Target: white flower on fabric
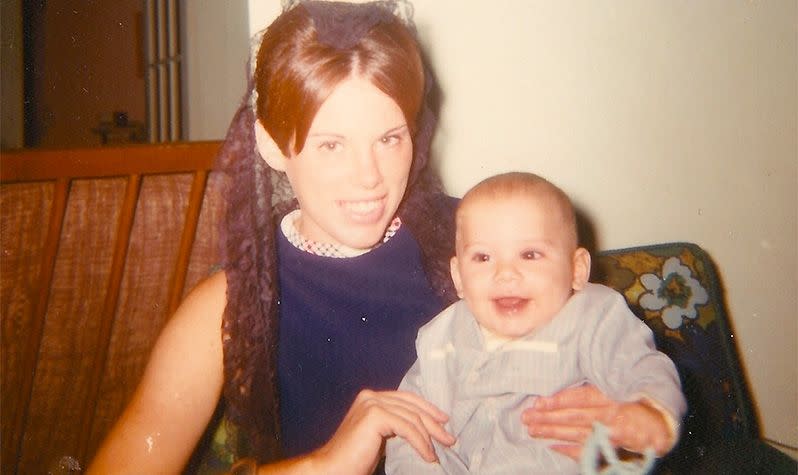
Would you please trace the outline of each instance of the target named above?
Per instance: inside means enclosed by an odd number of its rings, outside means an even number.
[[[639,303],[644,309],[656,311],[662,310],[661,317],[666,326],[671,329],[675,329],[682,325],[683,318],[695,319],[697,315],[697,306],[708,303],[708,294],[698,280],[693,277],[690,269],[681,263],[677,257],[671,257],[665,261],[662,270],[662,278],[652,273],[642,275],[640,279],[642,284],[647,290],[639,299]]]

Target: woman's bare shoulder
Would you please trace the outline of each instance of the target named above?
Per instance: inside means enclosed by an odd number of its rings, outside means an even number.
[[[187,295],[171,319],[169,326],[179,326],[188,325],[216,333],[220,331],[222,318],[226,304],[226,277],[224,272],[220,271],[206,278],[197,284]]]
[[[219,272],[205,279],[189,292],[164,329],[155,346],[150,363],[158,374],[172,375],[181,374],[176,380],[185,379],[182,384],[195,390],[200,390],[210,380],[220,387],[222,379],[222,349],[221,324],[226,303],[226,280],[223,272]],[[191,354],[192,358],[186,359],[185,354]],[[201,376],[194,380],[194,376]]]
[[[169,387],[183,394],[193,394],[212,399],[218,397],[223,379],[223,356],[221,332],[221,324],[226,303],[226,281],[223,271],[204,279],[188,294],[164,328],[155,345],[140,388],[144,389],[143,396],[151,399],[152,404],[170,392],[163,389]]]
[[[187,295],[183,305],[195,300],[200,300],[200,304],[213,304],[217,305],[225,303],[227,286],[225,271],[218,271],[199,282]]]

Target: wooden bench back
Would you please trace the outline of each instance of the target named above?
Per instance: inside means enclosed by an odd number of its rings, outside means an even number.
[[[204,142],[89,149],[3,152],[0,161],[0,230],[2,281],[0,287],[0,313],[2,321],[2,473],[46,473],[62,462],[78,461],[83,468],[135,389],[158,333],[186,292],[211,271],[217,261],[218,225],[223,210],[217,195],[207,192],[209,182],[218,177],[211,173],[220,142]]]

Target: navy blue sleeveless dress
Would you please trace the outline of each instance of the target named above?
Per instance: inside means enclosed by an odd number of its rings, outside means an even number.
[[[418,328],[443,309],[443,302],[434,294],[423,269],[418,244],[405,225],[389,241],[359,257],[333,258],[314,255],[296,248],[278,231],[279,278],[281,291],[278,360],[278,374],[282,439],[285,457],[310,452],[330,439],[360,389],[395,389],[416,358],[414,343]]]

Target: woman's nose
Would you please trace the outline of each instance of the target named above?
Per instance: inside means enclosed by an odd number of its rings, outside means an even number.
[[[375,188],[382,180],[382,176],[378,161],[378,157],[370,147],[366,147],[356,152],[354,159],[353,177],[356,183],[367,188]]]

